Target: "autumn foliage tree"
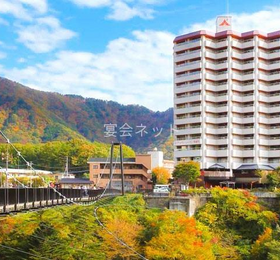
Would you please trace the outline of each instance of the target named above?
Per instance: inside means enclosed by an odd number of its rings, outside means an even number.
[[[217,188],[211,189],[212,197],[197,213],[194,217],[187,217],[185,212],[172,210],[148,209],[142,196],[138,194],[130,194],[113,198],[107,198],[88,206],[74,205],[62,206],[34,212],[20,213],[14,216],[3,217],[0,222],[0,259],[6,260],[23,259],[39,259],[43,258],[65,260],[81,259],[112,260],[133,260],[140,259],[136,252],[151,260],[222,260],[226,259],[235,260],[278,260],[280,253],[280,230],[277,226],[277,215],[257,203],[256,198],[246,191]],[[99,226],[93,213],[96,210],[99,219],[105,227]]]
[[[275,260],[279,259],[280,253],[280,229],[278,225],[277,227],[274,231],[270,228],[266,228],[263,233],[263,234],[260,235],[255,243],[252,248],[252,259],[257,260],[267,259],[268,260]]]
[[[155,182],[158,184],[168,184],[169,180],[171,177],[171,175],[167,169],[163,167],[154,167],[156,168],[152,169],[152,174],[155,179]]]
[[[110,144],[106,144],[97,142],[93,142],[93,143],[83,139],[74,139],[67,141],[57,141],[49,142],[41,144],[15,144],[15,146],[28,161],[32,161],[34,168],[39,169],[55,171],[62,171],[65,166],[65,159],[67,155],[69,158],[70,170],[72,166],[73,167],[78,167],[83,166],[84,168],[88,168],[87,160],[91,157],[103,157],[107,158],[109,153],[110,148]],[[15,150],[11,149],[9,155],[10,161],[9,163],[10,167],[18,168],[18,165],[22,165],[26,169],[26,165],[19,157]],[[134,151],[130,147],[123,145],[123,151],[124,157],[135,157]],[[0,144],[0,154],[5,153],[6,149],[6,144]],[[117,148],[114,151],[114,156],[117,157],[118,153]],[[4,165],[2,163],[2,168]],[[1,167],[1,160],[0,165]]]
[[[173,177],[178,180],[181,181],[188,186],[190,182],[196,182],[198,178],[200,175],[200,163],[198,162],[193,161],[190,161],[186,162],[182,162],[175,166],[175,170],[173,172]]]
[[[212,199],[199,210],[196,215],[196,219],[198,220],[215,232],[223,242],[225,246],[231,249],[234,249],[235,253],[233,254],[241,254],[246,260],[250,254],[250,246],[267,228],[271,228],[278,222],[277,214],[266,209],[257,203],[257,198],[245,190],[238,190],[216,187],[211,190]],[[228,256],[223,257],[228,259]]]
[[[275,171],[270,172],[267,176],[268,183],[273,187],[275,187],[280,188],[280,167],[279,167],[274,170]]]
[[[211,236],[206,227],[198,226],[194,218],[188,218],[184,212],[170,211],[165,211],[158,215],[150,224],[150,228],[154,230],[154,236],[147,244],[145,248],[147,258],[161,260],[167,259],[182,260],[194,260],[199,259],[204,260],[210,260],[215,259],[213,251],[213,244],[211,241]]]

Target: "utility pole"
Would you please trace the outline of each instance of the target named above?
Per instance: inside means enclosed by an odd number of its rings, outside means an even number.
[[[6,188],[8,188],[8,174],[9,160],[9,143],[7,143],[6,159]]]
[[[65,166],[64,177],[69,177],[69,158],[70,157],[66,156],[66,162]]]

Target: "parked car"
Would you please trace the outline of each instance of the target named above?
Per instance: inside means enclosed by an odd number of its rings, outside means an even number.
[[[169,185],[163,185],[157,184],[154,186],[153,193],[168,193],[170,192],[170,188]]]

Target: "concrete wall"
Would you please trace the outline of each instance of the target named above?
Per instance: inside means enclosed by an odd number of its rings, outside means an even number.
[[[158,208],[163,209],[178,210],[185,211],[188,216],[193,216],[197,210],[206,204],[211,197],[203,196],[197,196],[179,197],[157,196],[148,196],[144,198],[149,208]],[[275,193],[275,196],[259,196],[257,202],[265,206],[269,209],[273,211],[280,212],[280,197],[277,197]]]
[[[144,198],[147,204],[147,207],[152,208],[168,209],[173,210],[177,210],[184,211],[186,212],[188,216],[193,216],[197,210],[201,207],[206,204],[208,197],[197,196],[183,197],[153,196],[148,196]]]

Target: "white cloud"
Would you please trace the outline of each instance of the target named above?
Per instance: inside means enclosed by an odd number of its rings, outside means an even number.
[[[112,3],[112,0],[70,0],[70,1],[79,6],[84,7],[96,8],[108,6]]]
[[[9,22],[2,18],[0,18],[0,25],[2,25],[9,26]]]
[[[3,52],[0,51],[0,59],[3,59],[7,57],[7,54]]]
[[[137,16],[144,19],[151,19],[154,17],[151,15],[155,12],[153,10],[146,8],[142,8],[130,7],[125,3],[120,1],[116,1],[112,6],[112,13],[107,16],[107,18],[114,20],[121,21],[125,21]]]
[[[26,61],[26,59],[24,58],[20,58],[16,61],[19,63],[25,63]]]
[[[254,13],[250,13],[232,14],[232,27],[233,31],[241,32],[245,32],[255,30],[267,32],[279,31],[280,27],[279,28],[280,20],[280,7],[268,7],[263,10]],[[216,18],[214,18],[204,22],[192,24],[192,25],[183,29],[180,33],[187,33],[195,31],[203,30],[207,30],[215,32],[216,30],[215,26]]]
[[[47,12],[48,8],[47,4],[47,0],[0,0],[0,13],[5,14],[9,14],[13,16],[18,19],[27,20],[31,21],[32,19],[32,12],[36,12],[42,14]]]
[[[135,17],[139,17],[143,19],[152,19],[153,17],[154,10],[148,7],[149,6],[161,3],[166,2],[166,0],[68,0],[81,7],[96,8],[101,8],[106,7],[110,9],[110,13],[106,17],[113,20],[123,21],[131,19]]]
[[[20,82],[34,88],[47,91],[54,91],[66,94],[79,94],[86,97],[90,97],[113,100],[126,104],[141,104],[155,110],[164,110],[172,105],[172,43],[174,35],[166,32],[154,31],[135,31],[133,33],[134,39],[121,38],[114,40],[109,43],[105,52],[97,54],[86,52],[79,52],[65,51],[57,53],[56,58],[50,61],[21,69],[15,68],[11,70],[0,70],[0,73],[6,77]]]
[[[15,0],[0,0],[0,13],[5,14],[10,14],[19,19],[27,20],[31,20],[32,18],[27,9],[25,9],[21,3],[19,1]]]
[[[19,26],[18,32],[18,41],[22,43],[31,50],[36,53],[43,53],[51,51],[62,45],[66,41],[72,38],[76,35],[73,31],[66,29],[62,28],[59,20],[51,16],[39,18],[34,21],[34,24],[27,26]]]
[[[31,7],[35,10],[40,13],[42,13],[42,14],[47,12],[48,8],[47,0],[19,0],[21,3],[27,5]]]

